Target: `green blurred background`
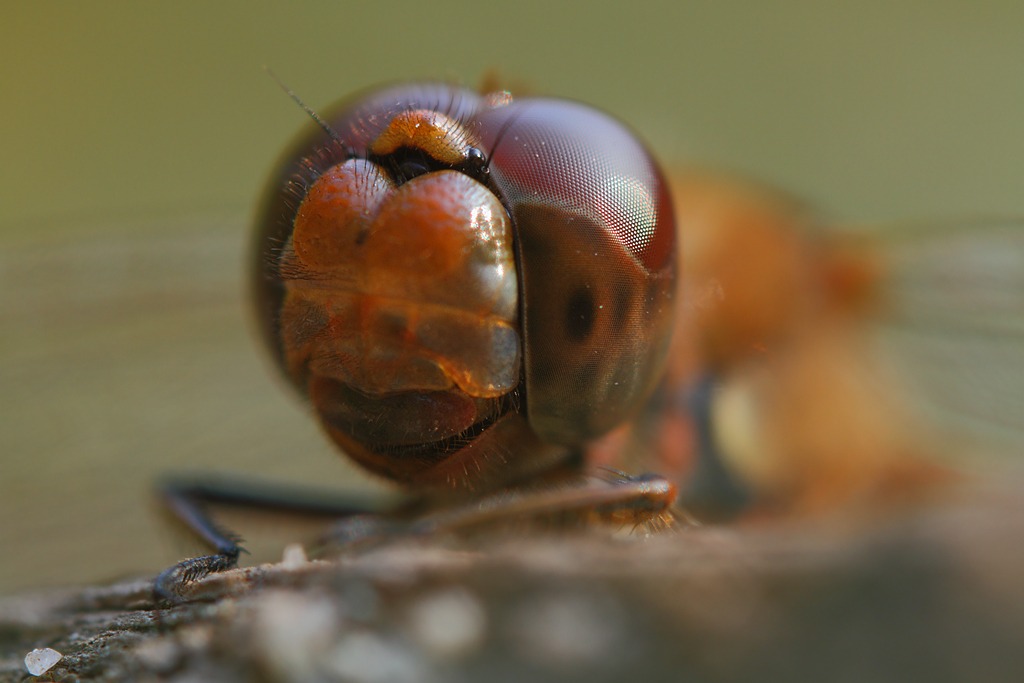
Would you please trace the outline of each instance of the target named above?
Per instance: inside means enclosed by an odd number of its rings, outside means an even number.
[[[261,69],[266,64],[317,110],[352,90],[395,79],[438,78],[475,86],[489,69],[541,92],[588,101],[630,122],[667,162],[734,169],[768,180],[811,200],[839,220],[863,222],[1024,212],[1024,3],[928,1],[640,2],[391,3],[378,1],[355,3],[9,3],[0,13],[0,288],[0,592],[156,570],[196,550],[165,525],[151,506],[149,485],[161,471],[208,469],[357,488],[373,486],[336,456],[292,397],[274,380],[250,338],[242,278],[247,223],[269,166],[306,118]],[[273,557],[291,529],[258,526],[255,558]]]

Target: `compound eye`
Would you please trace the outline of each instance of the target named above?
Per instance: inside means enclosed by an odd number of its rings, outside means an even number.
[[[647,151],[625,127],[604,114],[575,103],[555,100],[529,100],[494,110],[484,118],[484,130],[496,132],[489,166],[492,178],[510,208],[519,241],[525,357],[527,407],[531,426],[546,441],[569,445],[583,443],[617,426],[644,403],[660,377],[672,329],[675,301],[675,225],[665,180]]]

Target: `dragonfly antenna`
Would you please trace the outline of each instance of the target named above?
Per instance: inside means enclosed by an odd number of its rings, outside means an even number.
[[[327,122],[308,106],[290,89],[286,86],[270,67],[265,65],[264,69],[290,97],[304,109],[309,116],[327,132],[329,136],[339,144],[343,149],[347,149],[347,147],[339,135],[331,128]]]

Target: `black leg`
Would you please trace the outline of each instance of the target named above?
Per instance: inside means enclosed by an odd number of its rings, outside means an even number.
[[[162,572],[154,582],[154,593],[157,598],[177,602],[182,600],[182,587],[209,574],[233,568],[236,564],[240,553],[247,552],[238,544],[242,541],[238,536],[220,527],[206,510],[208,504],[216,504],[265,509],[274,509],[306,515],[336,518],[382,511],[381,506],[369,500],[308,489],[207,477],[169,479],[162,482],[158,489],[160,499],[171,513],[210,546],[215,554],[186,560]]]

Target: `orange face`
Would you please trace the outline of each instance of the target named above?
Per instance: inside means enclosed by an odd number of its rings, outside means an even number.
[[[675,308],[675,242],[671,206],[659,171],[641,145],[618,122],[581,105],[555,100],[513,100],[506,96],[481,97],[448,86],[402,86],[376,92],[341,107],[331,119],[334,138],[322,133],[299,144],[272,185],[258,238],[257,299],[266,340],[289,379],[309,398],[329,435],[354,459],[377,474],[417,487],[482,492],[554,467],[578,447],[621,423],[640,409],[660,378]]]

